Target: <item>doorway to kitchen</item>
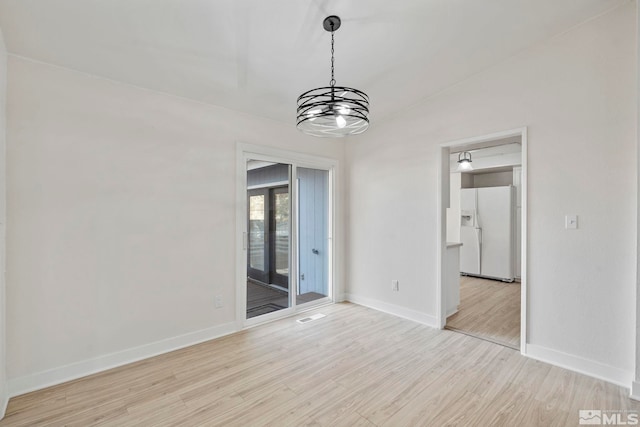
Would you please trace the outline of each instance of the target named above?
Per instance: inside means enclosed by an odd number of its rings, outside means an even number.
[[[237,310],[240,325],[248,326],[292,314],[333,300],[333,164],[327,160],[309,158],[289,157],[284,153],[272,154],[272,150],[265,154],[261,148],[251,146],[251,151],[239,150],[238,201],[238,231],[242,238],[242,244],[238,251],[238,275]]]
[[[440,326],[525,352],[526,335],[526,247],[526,128],[444,144],[441,151],[440,222],[441,229],[439,289],[440,295]]]

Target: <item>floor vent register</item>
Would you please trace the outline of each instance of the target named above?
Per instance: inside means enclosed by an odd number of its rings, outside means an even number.
[[[310,322],[326,317],[326,315],[320,313],[299,319],[297,319],[297,322],[301,324],[309,323]]]

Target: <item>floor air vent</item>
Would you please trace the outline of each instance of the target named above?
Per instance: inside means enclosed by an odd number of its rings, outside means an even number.
[[[302,324],[311,322],[317,320],[321,318],[326,317],[324,314],[319,313],[304,318],[298,319],[297,318],[297,322]]]

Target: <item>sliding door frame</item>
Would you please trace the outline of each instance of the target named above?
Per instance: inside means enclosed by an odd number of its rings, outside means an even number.
[[[238,329],[242,329],[273,320],[294,315],[305,310],[336,301],[336,265],[335,229],[336,207],[335,176],[338,165],[337,160],[257,145],[238,143],[236,153],[236,305],[236,321]],[[289,307],[249,319],[246,318],[247,278],[247,174],[247,163],[249,159],[290,165],[289,190],[291,207],[290,214],[289,296]],[[299,167],[325,170],[329,173],[328,192],[328,263],[329,267],[328,284],[328,296],[308,303],[297,305],[296,300],[298,285],[298,217],[297,206],[298,200],[297,171]]]

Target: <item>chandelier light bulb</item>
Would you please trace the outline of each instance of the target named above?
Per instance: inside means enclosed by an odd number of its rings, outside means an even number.
[[[468,161],[464,161],[459,164],[459,170],[464,171],[472,170],[473,169],[471,165]]]

